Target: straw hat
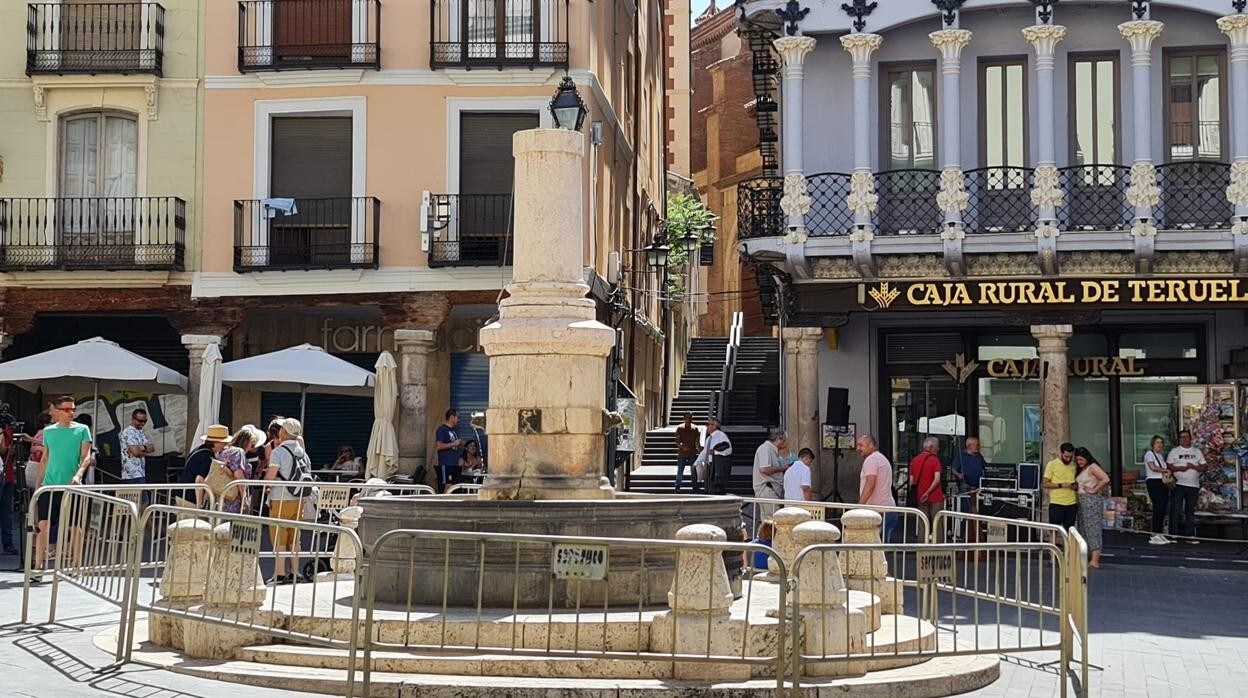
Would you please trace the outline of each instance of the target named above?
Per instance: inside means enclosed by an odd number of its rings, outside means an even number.
[[[206,442],[227,443],[231,441],[232,437],[227,426],[219,424],[215,424],[208,427],[205,435],[200,439]]]

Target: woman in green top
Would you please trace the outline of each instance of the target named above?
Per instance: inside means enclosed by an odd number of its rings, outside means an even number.
[[[52,401],[50,409],[54,422],[43,430],[44,456],[41,461],[41,471],[39,480],[42,486],[81,485],[90,462],[92,439],[90,429],[85,425],[74,422],[75,402],[73,396],[61,396]],[[59,519],[63,492],[55,492],[37,497],[38,522],[32,582],[41,581],[41,571],[46,562],[50,520]],[[71,560],[75,558],[80,547],[82,530],[74,527],[70,531],[71,539],[70,550]]]

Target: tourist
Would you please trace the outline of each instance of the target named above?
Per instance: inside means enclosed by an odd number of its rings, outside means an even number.
[[[939,456],[940,440],[933,436],[927,436],[922,442],[920,451],[909,463],[909,483],[913,501],[909,503],[924,513],[929,524],[934,523],[937,513],[943,509],[944,495],[941,476],[942,470]],[[937,530],[938,542],[944,542],[944,532]]]
[[[310,460],[298,440],[302,433],[302,425],[297,419],[285,418],[279,422],[278,446],[273,449],[264,479],[269,480],[299,481],[302,472],[310,472]],[[298,569],[299,539],[298,528],[273,525],[270,529],[270,536],[274,549],[276,560],[274,575],[265,584],[278,585],[295,583]],[[269,517],[279,520],[296,521],[302,519],[304,490],[307,486],[275,485],[270,488],[269,498],[270,502]]]
[[[32,437],[24,434],[19,437],[29,445],[30,449],[27,461],[24,468],[24,478],[27,488],[33,491],[40,486],[42,474],[40,465],[45,454],[43,443],[43,437],[44,429],[53,422],[49,412],[45,411],[37,415],[35,419],[36,432]]]
[[[691,412],[685,411],[683,423],[676,428],[675,435],[677,450],[677,469],[675,483],[675,491],[679,492],[682,486],[685,468],[689,467],[692,483],[692,489],[694,493],[702,492],[702,486],[694,467],[694,463],[699,451],[701,436],[700,432],[693,424],[693,417]]]
[[[146,456],[154,453],[154,445],[144,430],[149,418],[145,408],[135,408],[131,414],[131,423],[119,434],[119,444],[121,448],[121,485],[146,485]],[[148,492],[142,491],[139,505],[144,508],[148,503]]]
[[[1195,509],[1200,489],[1200,477],[1206,465],[1206,459],[1200,449],[1192,447],[1192,433],[1186,429],[1179,432],[1179,445],[1171,450],[1166,459],[1169,471],[1173,473],[1176,485],[1170,496],[1170,535],[1196,536]]]
[[[1077,525],[1078,511],[1078,501],[1076,489],[1076,468],[1074,464],[1075,447],[1069,442],[1060,444],[1058,457],[1046,464],[1043,476],[1043,488],[1050,491],[1049,523],[1059,526],[1065,531]]]
[[[858,503],[873,506],[897,506],[892,492],[893,470],[890,461],[879,451],[874,437],[864,434],[857,439],[856,449],[863,459],[860,475],[860,485]],[[898,516],[896,512],[883,512],[883,543],[890,542],[897,523]]]
[[[458,466],[460,469],[461,477],[465,476],[473,478],[479,477],[482,473],[483,465],[483,461],[478,442],[469,440],[466,444],[459,458]]]
[[[188,455],[179,480],[180,484],[200,484],[205,483],[211,469],[213,461],[232,439],[228,427],[218,424],[208,426],[205,436],[200,437],[203,442]],[[187,501],[183,506],[203,507],[207,495],[202,487],[183,491],[182,497]]]
[[[461,472],[459,466],[459,454],[464,442],[457,435],[456,431],[459,421],[458,411],[454,409],[449,409],[445,412],[444,423],[437,427],[435,434],[438,468],[437,474],[438,480],[438,492],[444,492],[452,485],[459,482]]]
[[[1145,469],[1147,491],[1152,507],[1151,530],[1154,535],[1149,540],[1150,544],[1161,545],[1171,542],[1164,535],[1164,527],[1170,500],[1170,487],[1174,484],[1172,475],[1168,473],[1164,451],[1164,437],[1155,434],[1150,441],[1150,449],[1144,453],[1143,458]]]
[[[1090,568],[1099,568],[1102,548],[1102,529],[1104,517],[1104,489],[1110,485],[1109,477],[1086,448],[1080,447],[1075,451],[1076,477],[1078,505],[1077,529],[1084,538],[1090,552]]]
[[[253,425],[247,424],[240,428],[229,443],[218,455],[218,459],[226,464],[233,480],[250,480],[257,471],[253,470],[258,458],[254,462],[249,455],[256,451],[256,447],[266,439],[266,434]],[[222,494],[222,511],[236,513],[250,512],[250,491],[244,486],[230,485]]]
[[[707,419],[705,441],[701,451],[695,460],[695,469],[700,465],[706,469],[707,477],[703,478],[709,482],[708,490],[712,494],[725,494],[727,490],[727,483],[731,473],[731,461],[732,449],[731,442],[727,435],[719,429],[719,422],[717,418],[711,417]]]
[[[786,468],[780,461],[780,450],[787,446],[787,437],[784,431],[775,431],[756,449],[752,469],[752,484],[754,496],[758,498],[784,499],[783,481]],[[770,518],[776,507],[769,507],[770,511],[760,506],[760,518]]]
[[[44,456],[41,462],[40,486],[82,485],[90,461],[92,444],[92,436],[89,428],[72,420],[76,409],[73,396],[59,396],[52,401],[50,408],[54,422],[42,430]],[[57,491],[37,498],[37,531],[32,582],[41,582],[41,571],[46,561],[49,538],[49,521],[59,519],[63,492]],[[74,560],[80,543],[81,529],[71,529],[71,555]]]
[[[774,533],[774,524],[772,520],[766,519],[761,522],[756,536],[751,542],[755,544],[771,547]],[[748,566],[757,571],[764,571],[768,569],[769,555],[763,551],[755,551],[752,556],[751,564]]]
[[[783,475],[783,491],[787,499],[793,500],[812,501],[813,497],[811,481],[811,467],[814,462],[814,452],[808,448],[802,448],[799,452],[797,458],[785,471]]]

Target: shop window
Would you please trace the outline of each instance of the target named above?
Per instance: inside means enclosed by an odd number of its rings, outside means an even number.
[[[1033,359],[1037,358],[1036,343],[1032,336],[1023,334],[999,335],[981,335],[978,339],[978,346],[977,357],[980,362],[996,359],[1015,360]]]
[[[1167,359],[1198,359],[1197,338],[1194,332],[1149,332],[1147,333],[1125,333],[1120,336],[1118,356],[1125,358],[1148,359],[1158,360]]]
[[[1039,462],[1041,445],[1040,398],[1039,380],[1030,380],[979,378],[978,383],[978,432],[984,457],[989,462],[1000,463]]]
[[[1122,460],[1123,493],[1130,491],[1136,485],[1142,487],[1145,477],[1143,458],[1154,435],[1162,436],[1168,449],[1176,445],[1177,417],[1175,410],[1177,389],[1180,384],[1198,382],[1195,376],[1148,376],[1144,377],[1123,377],[1120,384],[1120,421],[1123,455]]]

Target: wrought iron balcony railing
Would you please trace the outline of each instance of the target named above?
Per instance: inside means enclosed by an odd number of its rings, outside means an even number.
[[[1126,200],[1126,191],[1130,183],[1130,168],[1125,166],[1092,164],[1058,168],[1058,181],[1063,194],[1063,201],[1056,214],[1060,229],[1076,231],[1122,230],[1133,212]]]
[[[773,176],[752,179],[743,181],[738,184],[738,238],[743,239],[766,237],[777,237],[783,235],[785,227],[784,217],[779,205],[782,194],[783,178]]]
[[[568,0],[431,0],[431,55],[430,64],[432,68],[515,67],[568,67]]]
[[[63,198],[0,198],[0,269],[7,271],[36,270],[134,270],[179,271],[184,269],[186,205],[184,200],[174,197],[101,197]]]
[[[165,9],[160,4],[129,2],[95,3],[29,3],[27,15],[26,75],[47,74],[148,73],[160,76],[163,70],[163,46],[165,27]]]
[[[380,201],[374,197],[334,198],[235,200],[234,205],[234,270],[240,272],[307,269],[377,269],[379,255]]]
[[[474,266],[504,266],[512,264],[512,196],[508,194],[429,194],[425,196],[424,205],[427,211],[425,230],[429,237],[429,267]]]
[[[380,34],[381,6],[379,0],[242,0],[239,4],[238,68],[241,72],[298,69],[380,68]]]
[[[806,217],[809,234],[821,236],[845,235],[854,225],[854,216],[846,204],[851,176],[844,173],[821,173],[809,177],[807,181],[808,194],[812,201],[811,208]]]
[[[1224,228],[1231,225],[1234,208],[1227,198],[1226,192],[1230,182],[1230,164],[1208,161],[1183,161],[1160,165],[1156,167],[1161,193],[1161,201],[1155,213],[1158,228],[1174,230]]]
[[[969,197],[967,209],[962,212],[964,228],[969,233],[1019,232],[1034,229],[1036,214],[1030,200],[1034,171],[1028,168],[1001,166],[994,166],[965,171],[965,187]]]
[[[943,215],[938,206],[936,197],[939,190],[940,172],[934,170],[904,169],[877,173],[875,177],[878,199],[875,221],[876,233],[884,235],[928,234],[938,232],[942,225]]]

